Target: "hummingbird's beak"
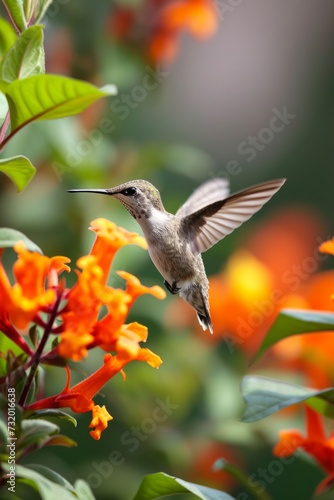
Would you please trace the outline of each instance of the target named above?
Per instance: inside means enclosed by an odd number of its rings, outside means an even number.
[[[111,194],[109,190],[105,189],[71,189],[66,191],[71,193],[76,192],[74,193],[79,192],[93,193],[110,195]]]

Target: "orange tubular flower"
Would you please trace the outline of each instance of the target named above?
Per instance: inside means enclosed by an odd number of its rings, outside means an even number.
[[[147,328],[135,322],[124,324],[130,309],[136,299],[141,295],[147,293],[159,299],[165,298],[165,292],[158,286],[146,287],[134,276],[123,271],[118,273],[126,282],[126,289],[116,289],[106,285],[112,260],[118,249],[127,244],[136,244],[147,249],[146,240],[135,233],[131,233],[104,219],[98,219],[92,222],[91,228],[97,235],[90,254],[78,259],[77,283],[70,289],[66,289],[63,283],[58,284],[58,274],[64,270],[70,270],[66,264],[70,260],[65,257],[48,258],[35,252],[28,252],[21,243],[14,247],[19,256],[12,269],[16,282],[12,287],[0,261],[0,329],[18,345],[28,356],[21,369],[30,370],[18,402],[25,410],[34,410],[67,407],[78,413],[92,411],[91,434],[94,439],[100,439],[101,433],[107,426],[107,422],[112,419],[105,407],[95,405],[93,398],[111,377],[121,371],[124,378],[123,367],[133,360],[143,361],[157,369],[162,362],[159,356],[147,349],[142,348],[140,343],[147,340]],[[89,348],[100,347],[115,354],[105,354],[104,365],[87,378],[70,388],[70,373],[67,367],[68,381],[65,388],[60,394],[40,400],[29,405],[25,403],[39,364],[48,362],[63,363],[60,357],[77,361],[86,356]],[[15,327],[24,328],[33,320],[42,332],[38,347],[34,350],[24,341]],[[60,340],[59,344],[49,352],[43,352],[50,335],[56,335]],[[105,307],[108,311],[103,318],[99,319],[100,307]],[[48,314],[40,317],[40,312]]]
[[[69,371],[67,368],[68,377],[68,381],[63,391],[59,394],[41,400],[26,406],[25,410],[36,410],[54,408],[62,408],[66,407],[77,413],[82,413],[92,411],[92,420],[90,426],[95,428],[90,433],[94,439],[99,440],[102,432],[107,426],[107,422],[112,419],[106,408],[94,404],[93,398],[108,381],[115,375],[120,372],[124,375],[122,371],[125,365],[133,359],[144,361],[157,368],[161,363],[161,359],[157,356],[146,349],[141,349],[136,358],[121,359],[117,356],[113,356],[109,354],[104,355],[104,365],[91,375],[71,388],[69,387],[70,381]]]
[[[138,278],[127,272],[118,270],[117,274],[126,280],[127,284],[126,290],[115,290],[111,301],[107,304],[108,314],[100,321],[96,325],[94,332],[95,338],[100,347],[107,351],[116,351],[120,356],[124,356],[125,358],[137,356],[140,349],[139,342],[145,342],[147,338],[147,328],[137,323],[123,324],[130,308],[134,302],[139,296],[147,293],[152,295],[159,299],[163,299],[166,295],[165,291],[158,286],[148,287],[141,284]]]
[[[65,257],[59,257],[49,258],[36,252],[31,252],[25,249],[24,244],[20,242],[14,246],[14,249],[19,256],[13,267],[13,274],[16,282],[12,287],[0,262],[0,291],[1,315],[6,315],[11,323],[19,329],[25,329],[34,318],[38,312],[52,305],[56,296],[54,286],[58,284],[58,276],[63,270],[70,271],[70,268],[66,264],[71,260]],[[45,289],[45,282],[48,275],[49,279],[49,288]]]
[[[274,448],[273,453],[276,456],[282,458],[292,455],[298,448],[304,449],[308,454],[312,455],[328,474],[324,481],[318,486],[317,491],[319,492],[326,486],[333,482],[334,478],[334,433],[327,438],[325,434],[322,418],[319,414],[309,407],[305,405],[307,430],[305,438],[300,432],[295,430],[288,431],[282,430],[279,434],[280,439]]]
[[[90,229],[96,233],[96,239],[91,250],[90,254],[96,257],[96,264],[100,266],[104,273],[105,283],[106,283],[108,277],[110,266],[117,251],[122,247],[129,244],[135,244],[145,249],[147,249],[146,239],[136,233],[132,233],[120,227],[118,227],[112,222],[102,218],[98,218],[91,222]]]
[[[160,300],[166,298],[166,292],[159,286],[147,287],[141,284],[138,278],[131,274],[127,272],[123,271],[118,271],[117,274],[124,279],[127,283],[126,291],[132,298],[133,303],[140,295],[146,294],[150,294]]]
[[[77,263],[83,272],[78,272],[78,282],[68,293],[68,302],[62,314],[63,324],[63,331],[58,349],[61,356],[78,361],[87,355],[87,350],[92,347],[99,346],[108,351],[120,352],[127,358],[131,358],[139,353],[139,341],[145,341],[147,336],[146,327],[136,324],[124,325],[124,322],[135,299],[144,293],[149,293],[160,299],[165,298],[165,292],[158,286],[149,288],[142,285],[136,277],[123,271],[118,274],[127,281],[127,290],[116,289],[106,286],[111,263],[118,249],[127,244],[136,244],[144,248],[148,248],[145,239],[137,234],[129,232],[104,219],[96,219],[91,224],[91,228],[97,235],[89,256],[82,257]],[[109,312],[98,322],[98,314],[100,309],[104,304]]]

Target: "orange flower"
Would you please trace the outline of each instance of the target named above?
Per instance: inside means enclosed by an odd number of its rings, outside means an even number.
[[[319,251],[323,253],[326,253],[334,256],[334,236],[332,239],[322,243],[319,247]],[[331,295],[331,300],[334,301],[334,294]],[[334,280],[333,281],[334,283]]]
[[[327,439],[325,433],[322,419],[319,414],[309,407],[305,405],[307,430],[305,438],[298,430],[285,431],[285,430],[279,432],[280,439],[274,448],[273,452],[275,456],[282,458],[289,456],[295,452],[299,448],[304,449],[308,454],[312,455],[328,474],[328,476],[320,486],[319,491],[326,485],[333,481],[334,477],[334,434],[331,434]]]
[[[189,449],[188,451],[191,455],[191,466],[189,467],[188,478],[189,480],[209,485],[215,488],[227,490],[233,489],[236,485],[236,481],[231,474],[222,470],[215,470],[213,467],[216,461],[222,458],[228,462],[241,464],[242,458],[229,446],[213,440],[208,440],[200,438],[195,439],[193,438],[189,445]]]
[[[82,268],[82,272],[78,274],[78,280],[75,286],[69,291],[67,303],[62,314],[63,325],[61,337],[61,341],[58,347],[60,355],[66,358],[71,358],[76,361],[87,355],[87,346],[93,342],[94,338],[91,332],[95,324],[100,308],[103,304],[103,299],[106,292],[106,287],[103,283],[105,279],[101,268],[96,263],[95,258],[91,256],[87,256],[78,260],[77,265]]]
[[[145,352],[139,352],[136,358],[120,358],[107,353],[104,357],[104,365],[91,375],[71,388],[69,387],[70,383],[70,378],[69,371],[67,368],[68,379],[67,383],[63,391],[59,394],[41,400],[26,406],[25,409],[30,411],[35,410],[54,408],[62,408],[66,407],[77,413],[82,413],[92,411],[93,415],[90,427],[96,427],[90,433],[94,439],[100,439],[101,432],[107,427],[107,422],[112,418],[104,407],[99,407],[94,404],[93,398],[100,390],[113,376],[122,371],[125,365],[134,359],[145,361],[153,366],[158,367],[161,363],[161,359],[157,356],[146,349],[141,350]]]
[[[1,313],[2,315],[6,314],[11,322],[19,329],[24,329],[33,320],[37,313],[52,305],[55,299],[56,295],[54,287],[58,282],[58,275],[64,270],[69,271],[70,269],[66,264],[71,261],[65,257],[57,257],[49,258],[36,252],[31,252],[26,250],[23,243],[19,242],[13,248],[19,256],[13,267],[13,274],[16,282],[12,287],[0,261],[0,291]],[[47,277],[49,277],[49,287],[45,288],[45,282]]]
[[[87,355],[87,349],[99,345],[104,349],[109,351],[113,350],[117,352],[119,335],[124,337],[125,330],[122,326],[135,299],[143,293],[149,293],[158,298],[165,298],[165,292],[159,287],[144,287],[137,278],[125,272],[118,273],[128,282],[126,291],[116,289],[106,286],[111,263],[118,249],[127,244],[136,244],[144,248],[148,248],[144,238],[135,233],[131,233],[109,221],[105,219],[97,219],[92,222],[90,227],[96,234],[96,238],[89,255],[78,260],[77,265],[83,271],[78,273],[78,280],[76,285],[69,291],[67,304],[62,314],[63,324],[63,331],[58,349],[61,356],[78,361]],[[102,305],[106,305],[108,314],[98,322],[98,315]],[[140,339],[135,342],[135,353],[139,348],[138,342]]]
[[[270,354],[275,358],[270,361],[278,368],[287,368],[292,371],[303,373],[307,384],[317,388],[325,388],[332,384],[334,377],[334,368],[333,364],[334,350],[334,343],[333,332],[316,332],[303,335],[298,335],[285,339],[273,346]],[[315,310],[334,311],[334,305],[330,298],[330,293],[333,288],[334,278],[334,271],[327,271],[318,274],[310,278],[301,288],[299,297],[300,303],[291,303],[291,307],[304,308]]]
[[[94,428],[94,430],[90,431],[90,435],[96,440],[100,439],[102,431],[107,428],[107,422],[113,418],[106,409],[105,405],[102,406],[96,405],[92,408],[92,419],[89,428]]]
[[[91,222],[90,229],[96,233],[96,239],[91,250],[90,254],[96,257],[96,264],[100,266],[103,271],[104,281],[106,283],[113,258],[118,250],[125,245],[131,244],[135,244],[147,250],[147,244],[145,238],[135,233],[128,232],[126,229],[116,226],[116,224],[103,218],[99,218]]]
[[[197,38],[204,39],[214,34],[218,27],[218,11],[214,0],[173,0],[169,2],[158,0],[153,0],[139,5],[125,6],[118,5],[114,6],[110,14],[106,19],[105,28],[110,37],[115,38],[134,47],[148,46],[148,56],[154,63],[172,61],[177,54],[180,35],[184,31]]]
[[[128,7],[123,6],[119,5],[114,5],[112,13],[107,17],[106,24],[105,28],[106,28],[107,33],[111,35],[113,39],[120,40],[127,38],[130,32],[133,27],[135,20],[135,14],[134,10]]]
[[[177,0],[171,2],[162,10],[160,18],[162,24],[166,30],[174,31],[186,30],[195,37],[204,38],[211,36],[216,30],[218,26],[218,18],[212,0]]]
[[[332,239],[322,243],[319,247],[320,252],[329,254],[334,255],[334,236]]]
[[[166,297],[166,293],[161,287],[156,285],[151,287],[148,287],[141,284],[139,279],[135,276],[127,272],[123,271],[117,271],[117,274],[124,279],[127,283],[126,291],[132,298],[133,302],[140,296],[144,294],[149,294],[155,297],[160,300],[164,299]]]
[[[147,349],[142,348],[140,343],[147,340],[147,328],[135,322],[124,324],[133,302],[142,294],[148,293],[160,299],[165,298],[165,292],[158,286],[146,287],[134,276],[125,272],[119,272],[120,276],[126,280],[126,290],[115,289],[106,285],[112,260],[118,249],[127,244],[135,243],[147,249],[146,240],[135,233],[131,233],[104,219],[93,220],[91,229],[96,233],[96,238],[89,255],[81,257],[77,262],[77,283],[70,289],[65,289],[64,283],[58,283],[58,274],[64,270],[69,270],[66,257],[57,257],[49,258],[34,252],[27,251],[22,244],[16,244],[15,249],[19,256],[14,265],[13,272],[16,282],[12,287],[0,261],[0,327],[29,357],[22,360],[22,370],[31,369],[20,396],[19,404],[27,410],[68,407],[78,413],[92,411],[91,434],[94,439],[99,439],[108,422],[112,418],[104,407],[96,406],[92,398],[109,379],[120,371],[125,379],[123,367],[133,360],[143,361],[157,369],[162,362],[159,356]],[[70,373],[67,366],[68,382],[61,393],[25,406],[25,402],[38,367],[40,363],[62,364],[60,357],[77,361],[87,355],[87,350],[94,347],[100,347],[106,350],[116,352],[114,356],[106,354],[104,358],[104,365],[93,374],[70,389]],[[15,326],[23,328],[32,320],[43,330],[41,338],[36,337],[40,343],[34,352],[22,339]],[[57,335],[60,339],[59,345],[48,353],[43,352],[50,335]],[[104,305],[108,313],[100,320],[99,313]],[[39,312],[47,313],[47,316],[40,316]],[[44,284],[48,277],[48,287]]]
[[[154,63],[161,61],[166,63],[174,60],[178,52],[178,47],[179,43],[177,34],[175,32],[167,30],[160,28],[153,36],[149,43],[148,51],[149,59]]]
[[[175,57],[178,47],[178,37],[183,30],[200,39],[206,38],[210,36],[217,30],[218,24],[218,17],[212,0],[176,0],[165,5],[157,17],[156,28],[149,44],[149,56],[154,62],[161,61],[171,61]]]
[[[138,352],[139,348],[139,342],[145,342],[147,338],[147,328],[137,323],[123,324],[133,303],[140,295],[148,293],[159,299],[163,299],[166,295],[165,291],[158,286],[148,287],[141,284],[138,278],[124,271],[119,271],[116,273],[127,281],[127,285],[126,290],[113,290],[113,295],[111,301],[107,303],[108,314],[97,323],[94,329],[95,342],[103,349],[107,351],[115,351],[121,355],[127,357],[135,356]]]

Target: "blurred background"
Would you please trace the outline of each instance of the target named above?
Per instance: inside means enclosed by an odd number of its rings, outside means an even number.
[[[21,230],[41,247],[46,255],[68,255],[74,268],[78,257],[89,252],[94,237],[87,229],[93,219],[103,216],[132,231],[141,231],[121,205],[105,196],[67,194],[67,188],[107,188],[135,178],[145,178],[159,188],[166,210],[174,212],[200,183],[216,176],[229,178],[232,192],[272,178],[287,177],[286,185],[253,219],[203,256],[211,284],[211,306],[215,332],[212,337],[198,327],[195,313],[171,294],[161,302],[148,295],[139,299],[129,318],[149,326],[148,347],[161,356],[164,363],[156,373],[148,365],[132,364],[126,369],[127,382],[118,377],[108,383],[99,397],[115,418],[97,443],[88,434],[89,415],[81,416],[78,428],[63,427],[79,444],[78,449],[50,449],[35,453],[35,461],[49,464],[73,482],[77,476],[87,479],[98,499],[131,499],[144,475],[159,471],[232,492],[239,499],[247,498],[237,483],[226,474],[210,470],[215,458],[224,457],[240,467],[276,499],[309,498],[324,474],[301,454],[284,467],[271,453],[279,428],[304,428],[301,410],[285,412],[254,425],[239,423],[243,408],[239,385],[245,373],[263,374],[319,388],[333,385],[332,345],[325,336],[322,343],[310,336],[282,342],[259,363],[249,368],[250,360],[281,307],[294,307],[333,310],[330,295],[334,289],[333,261],[317,251],[319,244],[333,235],[334,197],[334,110],[333,29],[334,3],[323,0],[320,6],[309,0],[288,2],[185,0],[126,0],[122,1],[54,0],[45,18],[46,71],[88,80],[98,86],[114,82],[120,91],[116,97],[102,100],[77,117],[27,126],[9,144],[2,155],[25,154],[38,168],[37,175],[24,192],[18,195],[9,180],[1,174],[0,191],[0,225]],[[136,247],[126,247],[117,254],[109,284],[124,286],[115,273],[119,268],[133,273],[146,285],[163,284],[146,251]],[[100,366],[103,353],[95,353],[78,367],[78,378]],[[46,371],[50,395],[65,386],[57,370]],[[13,257],[8,251],[6,257],[9,266]],[[67,283],[76,281],[73,272]]]

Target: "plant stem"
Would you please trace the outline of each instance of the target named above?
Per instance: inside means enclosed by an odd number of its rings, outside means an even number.
[[[9,125],[10,119],[10,114],[8,110],[2,125],[0,129],[0,143],[1,145],[4,139]]]
[[[223,470],[229,473],[236,478],[245,489],[257,500],[272,500],[271,496],[263,489],[261,485],[260,492],[258,485],[255,481],[251,479],[251,476],[246,475],[239,467],[235,466],[227,461],[223,459],[218,459],[213,466],[213,470]]]
[[[50,314],[48,322],[46,324],[44,332],[42,338],[36,351],[32,357],[30,365],[31,365],[30,371],[27,379],[25,383],[21,394],[18,403],[22,406],[24,405],[30,389],[32,383],[35,375],[47,341],[52,330],[53,324],[59,312],[58,308],[62,299],[62,294],[58,289],[57,297],[54,304],[53,308]]]
[[[11,14],[10,10],[7,5],[5,0],[2,0],[2,4],[3,3],[9,17],[13,25],[13,26],[18,33],[20,33],[20,30],[16,24]]]

